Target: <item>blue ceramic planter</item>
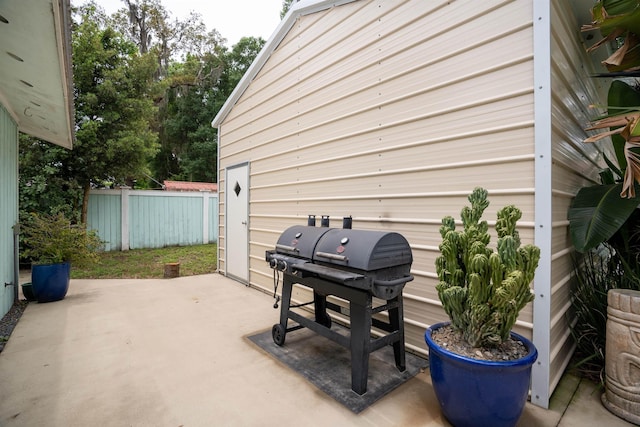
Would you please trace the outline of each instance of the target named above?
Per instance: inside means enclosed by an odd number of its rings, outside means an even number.
[[[70,263],[66,263],[35,265],[32,266],[32,287],[36,300],[40,303],[56,301],[63,299],[65,297],[69,287],[70,273]]]
[[[532,342],[521,336],[512,332],[512,338],[523,342],[529,352],[524,358],[512,361],[498,362],[478,360],[462,356],[443,349],[431,339],[432,332],[450,323],[446,322],[433,325],[425,332],[425,340],[429,349],[429,366],[433,386],[444,416],[456,427],[472,426],[477,427],[511,427],[516,425],[523,411],[527,400],[532,366],[537,358],[537,351]]]

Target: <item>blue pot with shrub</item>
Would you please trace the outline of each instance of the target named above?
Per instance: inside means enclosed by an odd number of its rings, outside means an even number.
[[[52,216],[32,214],[26,223],[21,225],[21,231],[25,248],[23,254],[32,260],[32,287],[35,298],[39,302],[48,302],[61,300],[65,297],[69,288],[71,265],[85,265],[98,260],[97,252],[103,248],[103,243],[95,231],[86,229],[83,224],[74,224],[61,213]]]

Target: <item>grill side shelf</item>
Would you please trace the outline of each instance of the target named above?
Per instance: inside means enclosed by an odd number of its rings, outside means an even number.
[[[295,269],[304,272],[315,274],[320,277],[329,280],[342,283],[353,286],[351,282],[368,281],[367,277],[364,275],[356,273],[323,266],[318,264],[306,263],[295,265]],[[361,288],[368,289],[368,286]]]

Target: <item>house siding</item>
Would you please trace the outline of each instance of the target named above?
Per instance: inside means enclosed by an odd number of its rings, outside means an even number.
[[[567,212],[573,197],[581,187],[599,182],[598,171],[604,165],[599,148],[592,144],[581,143],[587,136],[584,130],[586,124],[601,112],[588,107],[593,104],[604,104],[610,80],[594,79],[591,75],[604,70],[594,67],[595,59],[586,52],[587,45],[577,32],[581,25],[588,22],[587,17],[583,22],[577,19],[569,2],[553,0],[551,4],[551,93],[551,115],[552,165],[551,170],[552,198],[551,215],[553,228],[551,246],[551,304],[549,324],[550,338],[550,392],[556,386],[573,353],[574,343],[570,333],[569,322],[571,318],[571,284],[573,277],[572,245],[568,230]],[[588,13],[588,5],[578,4],[578,13]]]
[[[227,111],[213,122],[219,126],[219,191],[224,194],[224,168],[243,162],[251,162],[249,214],[250,285],[273,293],[273,275],[264,260],[264,250],[272,249],[280,233],[292,224],[305,224],[307,214],[331,216],[332,226],[340,226],[341,217],[352,215],[354,228],[387,230],[402,233],[411,244],[414,258],[412,270],[415,280],[406,285],[404,293],[407,348],[425,356],[424,329],[446,318],[435,289],[437,282],[434,262],[438,254],[440,218],[447,215],[457,216],[475,186],[488,188],[491,204],[484,215],[493,227],[497,209],[515,203],[524,213],[520,223],[522,243],[544,243],[544,268],[534,284],[544,293],[536,296],[536,328],[548,328],[539,338],[546,366],[536,367],[539,378],[532,390],[532,402],[545,407],[573,351],[567,321],[572,264],[566,212],[572,197],[583,184],[594,178],[595,150],[581,144],[589,106],[602,92],[587,79],[591,71],[580,67],[581,61],[589,61],[578,37],[579,26],[569,4],[558,0],[539,2],[511,1],[407,1],[359,0],[299,15],[290,28]],[[529,305],[522,311],[514,330],[530,338],[534,335],[534,304]],[[540,98],[534,73],[544,63],[544,79],[552,82]],[[546,96],[546,129],[538,124],[536,102]],[[534,22],[534,8],[545,9],[546,34]],[[220,237],[219,272],[225,273],[225,241]],[[224,195],[220,196],[220,236],[224,236]],[[541,50],[533,49],[536,36],[548,45]],[[544,160],[539,154],[541,140],[547,149]],[[308,293],[297,289],[299,300],[306,300]],[[546,55],[535,59],[534,52]]]
[[[14,286],[3,286],[4,283],[14,283],[15,267],[13,236],[13,227],[18,221],[18,127],[4,107],[0,104],[0,226],[0,318],[8,312],[14,301]]]

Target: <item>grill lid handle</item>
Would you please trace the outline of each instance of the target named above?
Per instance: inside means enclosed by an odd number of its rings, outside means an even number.
[[[280,244],[276,244],[276,249],[278,249],[293,252],[299,252],[299,249],[295,247],[291,246],[284,245]]]
[[[343,255],[339,255],[325,252],[316,252],[316,256],[326,258],[333,260],[342,261],[348,261],[347,257]]]
[[[387,280],[382,280],[374,279],[373,282],[375,285],[382,286],[396,286],[401,285],[413,280],[414,279],[413,275],[408,275],[397,279]]]

